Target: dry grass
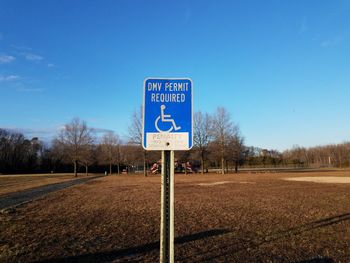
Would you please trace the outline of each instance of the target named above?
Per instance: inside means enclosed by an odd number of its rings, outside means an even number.
[[[282,178],[305,176],[305,173],[275,173],[269,174],[207,175],[176,175],[175,184],[175,259],[180,262],[308,262],[349,262],[350,256],[350,184],[325,184],[287,181]],[[0,262],[58,261],[89,262],[111,261],[120,262],[128,261],[151,262],[158,262],[160,199],[160,177],[124,176],[112,176],[94,180],[87,183],[50,194],[0,217]],[[350,176],[350,172],[337,172],[307,173],[307,177],[318,176]]]

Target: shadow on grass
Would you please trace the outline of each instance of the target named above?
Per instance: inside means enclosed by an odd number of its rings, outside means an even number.
[[[315,221],[298,227],[292,228],[288,230],[277,233],[273,235],[269,236],[268,236],[264,239],[268,241],[273,241],[284,237],[288,237],[294,235],[302,234],[304,232],[311,231],[311,230],[319,228],[328,226],[339,223],[343,221],[350,220],[350,213],[346,213],[344,214],[335,216]]]
[[[315,229],[325,227],[345,221],[350,220],[350,213],[346,213],[344,214],[322,219],[301,226],[278,232],[251,240],[246,240],[238,237],[234,238],[237,242],[230,245],[226,245],[205,250],[198,254],[177,259],[185,262],[200,261],[208,262],[217,261],[222,258],[227,258],[231,254],[247,251],[253,251],[260,248],[260,246],[286,238],[299,235],[305,232],[311,231]],[[134,256],[151,252],[155,250],[159,250],[159,242],[153,242],[148,244],[117,250],[87,254],[41,261],[39,262],[44,263],[81,262],[108,262],[130,256]],[[205,231],[193,234],[175,238],[175,244],[182,244],[207,238],[224,236],[229,237],[236,234],[226,229],[212,229],[214,230]],[[334,262],[331,258],[320,256],[319,257],[306,259],[301,261],[295,261],[295,263],[330,263]]]
[[[350,213],[343,214],[315,221],[309,223],[301,226],[278,232],[267,235],[263,237],[257,238],[253,240],[241,240],[228,246],[222,246],[218,249],[215,250],[220,250],[219,254],[218,252],[212,249],[207,250],[201,255],[204,261],[210,262],[229,255],[234,254],[241,252],[248,251],[246,250],[252,251],[260,248],[260,246],[286,238],[299,235],[319,228],[325,227],[339,223],[345,221],[350,220]],[[295,261],[295,263],[329,263],[334,262],[331,258],[325,257],[321,257],[313,258],[300,261]],[[227,235],[231,235],[235,233],[230,233]],[[188,261],[191,257],[186,258]]]
[[[146,244],[142,245],[113,251],[101,252],[80,255],[63,258],[53,259],[41,261],[38,262],[45,263],[50,263],[73,262],[107,262],[111,261],[116,260],[123,257],[146,253],[150,252],[154,250],[159,250],[160,245],[159,241]],[[214,230],[205,231],[193,234],[175,238],[175,244],[182,244],[193,241],[208,238],[210,237],[223,235],[229,233],[229,230],[223,229],[212,229]]]
[[[301,261],[295,262],[296,263],[334,263],[335,261],[330,258],[326,257],[319,257],[317,258],[309,259]]]

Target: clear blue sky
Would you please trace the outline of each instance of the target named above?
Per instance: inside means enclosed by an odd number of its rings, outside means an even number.
[[[77,116],[85,120],[91,127],[113,130],[122,136],[126,135],[132,113],[139,108],[142,102],[142,88],[144,77],[191,77],[194,83],[195,93],[194,103],[195,110],[212,113],[218,106],[226,107],[241,130],[247,145],[284,150],[294,145],[309,146],[342,142],[350,138],[350,1],[315,0],[303,1],[139,1],[32,1],[0,0],[0,127],[20,129],[30,136],[37,135],[42,138],[49,138],[65,123]]]

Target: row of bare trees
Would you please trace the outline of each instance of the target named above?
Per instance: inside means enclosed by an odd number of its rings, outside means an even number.
[[[337,167],[341,168],[350,166],[350,142],[346,142],[339,144],[334,144],[323,146],[319,146],[307,148],[303,147],[296,146],[289,150],[283,151],[282,157],[284,164],[291,164],[296,166],[313,167]]]
[[[86,122],[76,118],[66,124],[48,147],[37,138],[27,139],[21,133],[0,129],[0,173],[67,171],[73,167],[75,177],[82,168],[88,174],[90,166],[95,171],[108,170],[110,175],[114,172],[118,174],[124,171],[129,172],[136,169],[135,167],[142,167],[145,177],[151,165],[160,160],[160,152],[146,151],[142,148],[142,110],[134,112],[128,129],[129,137],[128,142],[122,142],[118,135],[110,131],[98,137],[93,129],[87,126]],[[194,147],[189,151],[176,151],[175,156],[179,163],[192,163],[200,168],[201,173],[205,173],[210,168],[216,168],[223,174],[232,169],[237,172],[239,166],[244,165],[248,167],[288,166],[299,167],[350,167],[350,143],[322,146],[307,148],[297,146],[282,153],[277,151],[245,146],[238,125],[233,122],[229,113],[225,108],[218,107],[213,114],[196,112],[194,116]]]
[[[4,129],[0,129],[0,173],[12,173],[21,172],[22,170],[26,170],[29,172],[35,172],[37,165],[41,160],[39,159],[43,149],[42,144],[37,138],[27,139],[21,133],[10,131]]]
[[[121,173],[121,166],[126,173],[135,169],[135,165],[139,163],[142,155],[143,163],[142,167],[145,175],[147,175],[146,151],[141,148],[142,129],[140,116],[135,113],[132,120],[129,130],[130,135],[128,142],[123,143],[118,135],[111,131],[106,132],[101,138],[97,138],[94,129],[88,127],[86,123],[78,118],[73,119],[70,123],[66,124],[57,137],[54,139],[50,150],[53,157],[61,163],[72,164],[74,168],[74,174],[77,176],[79,166],[84,166],[87,175],[89,166],[108,166],[109,174],[113,174],[113,167],[116,167],[116,174]],[[158,161],[159,156],[153,156],[149,161]]]
[[[121,155],[121,150],[120,148],[121,142],[118,135],[110,131],[103,135],[99,143],[97,143],[97,139],[95,135],[94,130],[88,127],[85,121],[82,121],[78,118],[74,118],[70,123],[66,124],[57,137],[53,140],[52,149],[52,154],[64,162],[69,162],[73,164],[75,177],[77,176],[78,166],[80,162],[85,168],[86,175],[88,172],[88,167],[92,164],[96,163],[110,166],[109,167],[109,173],[112,174],[112,166],[117,164],[117,173],[120,173]]]
[[[147,152],[142,147],[142,110],[134,112],[128,130],[129,134],[129,138],[127,142],[122,142],[117,134],[110,132],[105,133],[102,137],[98,138],[93,128],[88,127],[85,121],[75,118],[70,122],[65,125],[54,139],[49,147],[45,147],[43,143],[38,144],[40,147],[35,146],[36,138],[31,141],[25,140],[23,135],[7,132],[3,129],[3,137],[11,137],[0,145],[4,148],[1,154],[5,153],[18,163],[6,160],[6,156],[0,156],[3,160],[2,164],[7,165],[0,172],[10,171],[7,167],[25,167],[22,165],[18,165],[20,158],[15,157],[17,152],[29,152],[22,147],[20,149],[14,141],[18,140],[33,147],[32,151],[38,160],[36,160],[36,166],[41,168],[36,170],[47,170],[54,171],[59,170],[72,164],[75,177],[81,167],[85,167],[85,173],[87,174],[90,166],[107,165],[111,175],[113,167],[117,167],[117,173],[121,172],[120,168],[122,164],[124,170],[131,170],[137,165],[142,166],[144,175],[147,176],[148,167],[155,162],[159,161],[160,157],[159,152]],[[221,172],[224,173],[228,170],[228,165],[234,163],[236,171],[243,158],[242,152],[244,149],[243,140],[239,132],[238,126],[234,124],[227,109],[218,107],[216,112],[212,114],[197,112],[194,118],[194,148],[190,151],[177,152],[176,155],[180,163],[185,163],[189,162],[196,163],[199,159],[202,174],[208,166],[221,167]],[[12,154],[7,145],[12,145],[13,149]],[[45,166],[41,165],[43,163],[47,164]]]
[[[350,142],[345,142],[340,144],[332,144],[323,146],[319,146],[307,148],[298,146],[294,146],[293,148],[280,152],[276,150],[271,150],[252,147],[247,148],[247,156],[245,160],[245,167],[274,167],[313,168],[330,167],[341,168],[350,167]]]
[[[243,140],[239,133],[239,127],[233,123],[228,112],[225,108],[218,108],[215,114],[211,115],[207,113],[197,112],[194,117],[194,149],[188,152],[184,151],[176,153],[179,160],[184,162],[196,160],[198,153],[200,157],[201,169],[203,174],[205,169],[205,164],[209,156],[209,153],[220,152],[220,158],[222,167],[222,173],[225,173],[226,160],[237,155],[239,151],[236,146],[243,148]],[[128,129],[129,135],[129,144],[139,148],[139,151],[142,152],[143,172],[146,177],[148,164],[159,160],[159,155],[147,151],[142,148],[142,107],[140,110],[134,112]],[[219,145],[221,149],[215,149],[214,145]]]
[[[224,107],[218,107],[215,113],[211,114],[199,112],[196,112],[194,116],[194,135],[193,133],[194,146],[191,151],[184,151],[176,152],[176,156],[179,162],[196,162],[196,160],[200,160],[201,172],[204,173],[206,163],[216,164],[220,163],[221,173],[225,173],[228,169],[229,162],[234,162],[236,172],[239,165],[243,160],[245,148],[243,142],[243,138],[240,134],[239,128],[231,119],[229,112]],[[142,153],[143,159],[144,175],[147,176],[147,164],[154,161],[154,154],[149,153],[142,148],[142,109],[139,111],[135,111],[132,117],[131,125],[129,127],[129,143],[138,147]]]
[[[229,113],[224,107],[218,107],[215,113],[211,115],[207,113],[196,112],[194,118],[194,153],[197,152],[200,157],[201,167],[201,172],[204,173],[206,160],[210,158],[212,162],[220,163],[221,173],[223,174],[227,171],[229,162],[232,161],[237,172],[238,167],[243,160],[245,152],[244,140],[240,134],[239,127],[233,122]]]

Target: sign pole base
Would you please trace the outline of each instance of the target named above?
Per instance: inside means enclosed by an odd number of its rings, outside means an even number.
[[[160,239],[160,262],[163,263],[167,262],[172,263],[174,262],[174,151],[169,151],[167,150],[162,152],[161,181],[161,216]]]

